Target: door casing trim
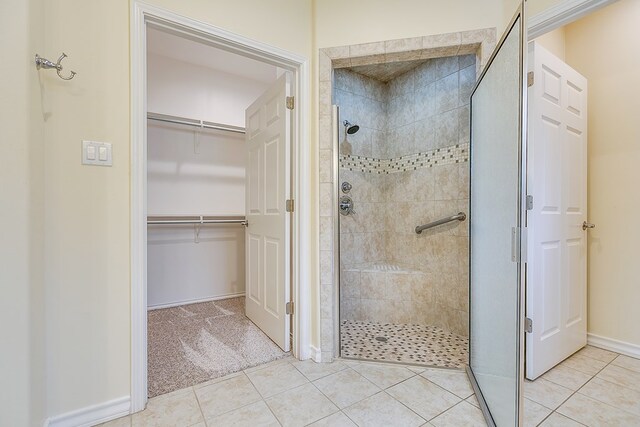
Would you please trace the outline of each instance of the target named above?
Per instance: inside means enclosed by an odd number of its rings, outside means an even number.
[[[130,20],[131,76],[130,106],[131,110],[131,162],[130,195],[131,259],[131,414],[143,410],[147,401],[147,293],[146,248],[147,244],[146,223],[146,110],[146,31],[147,25],[173,32],[235,53],[281,67],[293,73],[293,92],[297,98],[292,120],[293,127],[292,142],[292,163],[291,177],[293,181],[292,194],[287,197],[297,200],[293,220],[291,298],[296,307],[292,320],[294,328],[292,352],[300,359],[307,359],[311,353],[310,313],[311,293],[303,284],[310,283],[313,260],[308,249],[312,246],[311,219],[314,214],[310,191],[311,173],[309,144],[303,142],[308,141],[310,109],[310,80],[309,61],[306,57],[241,36],[212,25],[198,21],[140,1],[133,1]]]
[[[530,41],[546,33],[568,24],[588,14],[608,5],[613,3],[618,0],[566,0],[531,17],[527,23],[528,33],[528,40]]]

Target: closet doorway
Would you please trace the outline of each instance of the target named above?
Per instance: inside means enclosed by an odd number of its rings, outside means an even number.
[[[290,322],[286,308],[290,294],[290,216],[284,204],[290,197],[290,113],[285,100],[291,96],[290,73],[283,69],[151,27],[147,32],[147,277],[148,332],[148,383],[150,398],[287,356],[290,349]]]
[[[147,399],[294,354],[298,357],[300,316],[292,311],[294,301],[299,300],[298,277],[299,213],[292,210],[300,181],[297,165],[300,154],[296,147],[301,133],[300,112],[294,109],[296,94],[300,93],[302,61],[279,60],[267,52],[257,55],[256,49],[229,42],[230,35],[208,26],[209,38],[175,22],[153,22],[161,11],[155,10],[153,19],[146,15],[142,21],[144,38],[137,55],[142,57],[143,103],[138,110],[134,93],[132,111],[143,114],[138,135],[143,137],[144,144],[133,144],[134,253],[137,242],[140,258],[133,254],[133,308],[134,314],[132,388],[133,412],[144,408]],[[190,26],[204,26],[172,15]],[[145,229],[136,236],[135,226]]]

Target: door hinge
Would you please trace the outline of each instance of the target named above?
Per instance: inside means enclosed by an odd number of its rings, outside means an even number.
[[[521,246],[520,248],[521,243],[520,238],[520,227],[512,227],[511,238],[511,258],[512,262],[520,262],[520,254]]]
[[[533,196],[531,195],[527,195],[526,200],[526,210],[533,210]]]
[[[294,96],[287,96],[286,99],[286,108],[290,110],[292,110],[294,109],[295,99],[294,101]]]
[[[533,86],[534,82],[534,73],[535,72],[531,71],[527,73],[527,87],[529,87]]]
[[[294,212],[294,200],[292,199],[287,199],[285,208],[286,212]]]
[[[287,302],[285,306],[285,313],[286,315],[290,315],[294,313],[294,303],[292,302]]]
[[[525,320],[525,332],[528,333],[532,333],[533,327],[533,322],[531,318],[526,317]]]

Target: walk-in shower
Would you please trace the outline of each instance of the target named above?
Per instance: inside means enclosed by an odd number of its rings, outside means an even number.
[[[475,54],[417,61],[398,67],[403,73],[392,73],[390,64],[368,65],[334,70],[334,102],[338,107],[344,129],[338,141],[339,171],[337,187],[339,203],[340,315],[340,353],[342,357],[462,368],[468,361],[468,238],[469,186],[469,94],[476,77]]]

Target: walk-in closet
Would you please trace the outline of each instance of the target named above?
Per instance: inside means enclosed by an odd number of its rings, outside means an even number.
[[[287,74],[276,67],[157,29],[149,29],[147,37],[147,268],[148,342],[148,390],[150,398],[289,355],[245,315],[247,224],[246,198],[247,163],[252,157],[248,154],[245,127],[246,110]]]

